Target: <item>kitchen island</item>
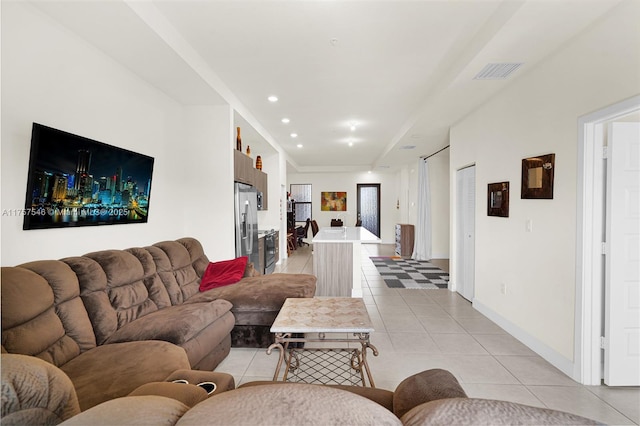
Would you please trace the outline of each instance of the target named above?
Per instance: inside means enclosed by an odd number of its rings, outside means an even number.
[[[343,297],[363,297],[361,261],[363,243],[380,243],[380,239],[363,227],[327,227],[320,229],[312,241],[313,247],[313,273],[317,277],[316,290],[316,296]]]

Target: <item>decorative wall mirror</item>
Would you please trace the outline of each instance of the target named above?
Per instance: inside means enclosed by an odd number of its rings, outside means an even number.
[[[509,182],[502,182],[500,183],[492,183],[488,184],[487,211],[488,216],[509,217]]]
[[[522,172],[521,195],[521,199],[553,199],[553,190],[555,159],[555,154],[549,154],[536,157],[527,158],[522,160]]]

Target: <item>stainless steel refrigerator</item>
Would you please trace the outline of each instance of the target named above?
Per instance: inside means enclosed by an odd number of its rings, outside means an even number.
[[[258,239],[257,208],[257,190],[252,186],[240,183],[235,183],[235,226],[236,248],[236,257],[248,256],[248,261],[253,263],[257,270],[259,266]]]

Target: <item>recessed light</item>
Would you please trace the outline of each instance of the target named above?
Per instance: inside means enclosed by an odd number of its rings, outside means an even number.
[[[351,131],[355,131],[356,129],[356,124],[355,122],[351,122],[349,123],[350,129]]]
[[[367,172],[370,174],[373,172],[370,170]]]
[[[285,117],[286,118],[282,118],[281,121],[282,123],[286,124],[290,123],[290,119]]]
[[[304,146],[301,144],[297,144],[297,148],[301,148]]]
[[[273,95],[272,95],[267,98],[268,100],[268,101],[272,102],[276,102],[278,101],[278,97]]]
[[[299,137],[298,136],[298,134],[296,133],[292,133],[289,135],[293,138]]]
[[[348,145],[350,147],[354,146],[353,145],[353,142],[349,142]]]

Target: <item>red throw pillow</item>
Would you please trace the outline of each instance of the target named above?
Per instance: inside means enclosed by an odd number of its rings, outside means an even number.
[[[217,262],[210,262],[201,280],[199,290],[202,292],[214,288],[232,284],[239,282],[243,277],[248,259],[247,255],[236,259]]]

